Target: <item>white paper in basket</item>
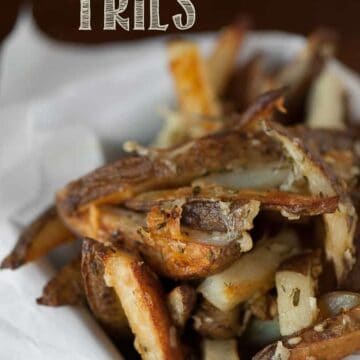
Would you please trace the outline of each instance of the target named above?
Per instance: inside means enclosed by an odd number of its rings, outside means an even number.
[[[100,165],[105,157],[112,158],[120,153],[122,142],[130,138],[146,143],[153,137],[162,123],[156,109],[171,102],[173,89],[167,72],[166,57],[162,40],[153,40],[131,45],[112,45],[100,49],[85,48],[76,49],[70,46],[55,44],[45,39],[26,20],[8,45],[4,61],[4,80],[1,85],[3,94],[8,88],[10,93],[0,98],[0,224],[0,257],[4,256],[14,244],[19,228],[24,225],[52,200],[54,191],[70,180]],[[116,351],[86,311],[69,308],[54,309],[37,306],[34,299],[41,293],[42,286],[54,271],[55,264],[59,261],[58,254],[46,260],[25,267],[15,272],[5,271],[0,273],[0,358],[9,360],[16,359],[117,359]],[[278,33],[255,33],[250,36],[241,57],[241,61],[258,49],[264,50],[272,61],[282,61],[291,57],[304,44],[301,37]],[[350,102],[355,114],[360,119],[360,80],[336,63],[329,66],[344,79],[351,94]],[[29,80],[24,77],[25,89],[20,86],[22,78],[19,73],[28,75],[32,80],[36,79],[33,92],[28,95],[26,89],[30,90]],[[207,49],[212,37],[197,37]],[[26,48],[34,51],[27,54],[26,62],[18,58]],[[73,67],[75,81],[71,81],[71,63]],[[10,65],[15,57],[18,67]],[[100,66],[106,64],[105,69]]]

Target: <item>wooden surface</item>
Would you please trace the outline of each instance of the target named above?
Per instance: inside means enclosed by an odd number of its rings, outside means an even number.
[[[253,20],[254,29],[274,29],[306,34],[320,26],[326,26],[335,29],[340,34],[339,51],[339,58],[351,67],[360,72],[360,0],[304,0],[300,1],[278,0],[193,0],[197,13],[197,20],[193,30],[200,31],[217,29],[223,25],[229,23],[239,14],[249,14]],[[95,43],[110,41],[129,40],[162,34],[162,32],[138,31],[127,32],[122,30],[114,31],[103,31],[103,0],[91,0],[93,32],[78,32],[80,8],[80,0],[33,0],[33,11],[37,23],[44,32],[53,38],[63,41]],[[18,0],[1,0],[1,4],[5,1],[7,5],[1,5],[0,16],[0,28],[0,34],[4,34],[13,20],[14,5]],[[160,0],[161,19],[162,23],[171,23],[171,16],[182,11],[176,0]],[[127,15],[133,20],[132,16],[134,0],[129,0]],[[149,0],[146,0],[146,23],[149,24],[148,9]],[[177,31],[172,24],[168,30],[172,32]]]

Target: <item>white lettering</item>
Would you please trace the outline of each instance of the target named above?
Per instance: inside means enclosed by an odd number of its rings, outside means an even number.
[[[79,30],[84,31],[88,31],[92,30],[91,25],[91,9],[90,0],[81,0],[80,5],[80,25]]]
[[[129,31],[129,18],[122,18],[119,14],[123,13],[126,9],[128,4],[128,0],[119,0],[119,7],[115,9],[115,0],[105,0],[104,5],[104,30],[116,30],[117,23],[122,28],[127,31]]]
[[[150,8],[151,6],[150,13],[150,25],[149,30],[153,30],[166,31],[169,25],[167,24],[161,25],[160,23],[159,4],[159,0],[150,0]]]

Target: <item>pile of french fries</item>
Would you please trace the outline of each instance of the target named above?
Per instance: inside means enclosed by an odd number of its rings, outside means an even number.
[[[173,41],[168,45],[169,61],[178,100],[178,108],[167,113],[166,123],[152,147],[144,147],[131,141],[123,146],[130,154],[71,183],[57,193],[56,204],[37,219],[24,231],[10,255],[3,260],[2,267],[14,269],[41,257],[62,244],[81,238],[82,249],[45,287],[37,303],[50,306],[75,305],[87,306],[99,323],[128,358],[135,358],[134,350],[144,359],[258,359],[339,359],[360,350],[360,280],[360,258],[356,253],[358,233],[357,219],[360,155],[357,126],[352,124],[344,85],[326,66],[336,46],[332,32],[321,30],[310,35],[305,46],[291,62],[269,69],[262,54],[257,54],[239,68],[237,60],[249,29],[248,22],[241,21],[222,30],[211,54],[205,59],[195,42],[180,40]],[[127,349],[130,341],[135,349]]]

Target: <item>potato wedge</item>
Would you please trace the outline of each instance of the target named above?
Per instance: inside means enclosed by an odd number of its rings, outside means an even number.
[[[147,266],[139,258],[135,256],[120,250],[115,250],[108,247],[103,247],[103,253],[102,257],[105,268],[105,281],[108,286],[113,287],[120,300],[130,325],[131,329],[135,336],[135,347],[142,357],[142,359],[163,359],[172,360],[184,358],[180,342],[178,337],[176,328],[172,323],[163,292],[160,284],[155,276]]]
[[[202,116],[216,116],[220,114],[220,106],[216,98],[214,89],[208,77],[208,73],[205,61],[201,55],[198,46],[190,41],[181,40],[171,41],[168,48],[170,68],[174,79],[177,96],[181,112],[185,114],[194,114]]]
[[[16,269],[29,262],[37,260],[55,248],[61,245],[75,240],[74,236],[64,225],[58,216],[57,211],[55,207],[51,207],[44,212],[34,221],[28,226],[24,230],[21,234],[14,248],[8,256],[2,261],[1,266],[2,269],[8,268],[11,269]]]
[[[235,339],[227,340],[213,340],[205,339],[203,342],[203,353],[202,360],[217,360],[221,359],[234,360],[240,360],[240,356],[238,352],[237,346],[237,342]]]
[[[198,291],[212,304],[222,311],[230,310],[240,303],[250,299],[253,295],[264,293],[274,286],[274,279],[276,270],[283,261],[299,252],[300,248],[296,234],[292,231],[287,229],[282,231],[274,237],[269,239],[265,238],[258,243],[253,250],[245,255],[225,270],[206,279],[199,286]]]
[[[314,83],[310,91],[307,108],[307,116],[305,121],[308,126],[313,127],[337,129],[345,129],[346,125],[347,111],[346,93],[343,85],[340,79],[328,69],[324,69]]]
[[[47,284],[44,288],[42,296],[37,299],[37,303],[43,305],[52,306],[77,305],[81,305],[86,303],[85,293],[81,273],[81,261],[80,257],[75,259],[65,266],[59,271],[56,274]]]
[[[287,356],[280,359],[297,360],[302,360],[309,358],[332,360],[339,360],[360,350],[360,307],[356,307],[335,317],[326,319],[325,321],[313,327],[305,330],[291,337],[287,337],[277,344],[272,344],[261,351],[252,359],[257,360],[269,360],[273,359],[277,348],[282,348],[282,353]]]
[[[333,263],[335,270],[338,282],[342,283],[353,266],[354,261],[353,257],[354,249],[354,237],[357,221],[357,215],[351,200],[344,190],[343,184],[339,180],[314,150],[310,151],[301,140],[292,135],[290,131],[278,124],[268,121],[264,123],[264,127],[267,134],[281,143],[290,158],[293,159],[294,169],[294,173],[304,177],[308,180],[309,191],[314,195],[319,196],[340,196],[340,201],[337,210],[332,214],[324,214],[323,216],[325,227],[325,237],[324,241],[327,258]]]
[[[194,329],[204,337],[214,339],[229,339],[237,336],[241,327],[240,310],[239,306],[227,311],[221,311],[215,307],[206,300],[203,300],[193,316],[194,324],[193,323]]]
[[[89,239],[84,239],[82,247],[81,272],[85,290],[87,301],[92,312],[108,335],[117,340],[129,336],[129,331],[128,322],[120,301],[113,288],[106,286],[104,279],[104,265],[102,259],[104,255],[103,245],[96,241]]]
[[[179,328],[181,329],[185,327],[187,321],[190,317],[193,310],[195,306],[197,297],[196,290],[192,287],[188,285],[183,284],[176,287],[167,295],[167,303],[173,323]]]
[[[246,19],[240,19],[240,20],[222,30],[219,35],[214,48],[207,61],[207,70],[210,83],[214,92],[219,96],[223,95],[225,89],[235,68],[237,57],[238,59],[239,52],[249,27],[249,21]]]
[[[321,270],[321,263],[320,254],[310,253],[308,254],[301,254],[287,260],[276,273],[275,280],[278,295],[277,300],[280,327],[281,335],[285,336],[290,335],[310,326],[316,321],[318,314],[317,300],[315,296],[317,278],[320,274]]]

